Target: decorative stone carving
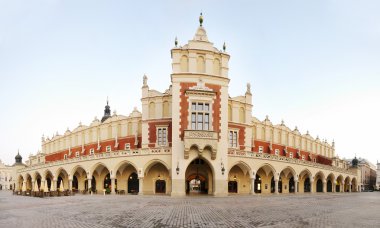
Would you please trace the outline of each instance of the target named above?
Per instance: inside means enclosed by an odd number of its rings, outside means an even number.
[[[216,156],[218,144],[218,135],[216,132],[210,131],[185,130],[184,143],[185,143],[184,158],[187,159],[189,158],[189,153],[191,149],[197,149],[200,156],[205,151],[210,151],[211,153],[211,158],[212,160],[216,159]]]

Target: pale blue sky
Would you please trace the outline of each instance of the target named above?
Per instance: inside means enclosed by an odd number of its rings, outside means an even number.
[[[283,119],[292,130],[296,125],[303,134],[308,130],[315,137],[336,141],[336,152],[342,157],[352,157],[356,154],[375,163],[379,157],[380,101],[380,1],[331,0],[309,1],[173,1],[63,1],[59,0],[11,1],[0,0],[0,99],[2,107],[0,114],[0,159],[11,165],[18,148],[26,161],[28,155],[40,149],[40,139],[43,134],[51,137],[56,131],[62,134],[68,127],[73,130],[81,120],[86,126],[97,116],[102,117],[106,97],[109,96],[112,110],[116,109],[119,114],[128,115],[136,105],[140,110],[140,89],[144,72],[148,75],[150,88],[164,91],[170,84],[171,63],[170,50],[173,46],[176,35],[182,45],[194,36],[198,24],[198,16],[201,10],[205,17],[204,25],[210,39],[220,50],[225,40],[230,56],[230,95],[235,96],[242,94],[248,81],[252,84],[254,108],[253,115],[263,120],[267,114],[276,125]]]

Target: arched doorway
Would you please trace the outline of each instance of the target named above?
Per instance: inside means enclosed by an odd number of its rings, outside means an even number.
[[[261,193],[262,184],[261,179],[261,177],[257,174],[256,173],[255,185],[254,187],[255,193]]]
[[[229,181],[228,184],[228,192],[231,193],[238,193],[238,185],[237,181]]]
[[[79,166],[72,171],[73,175],[72,190],[75,191],[83,191],[88,190],[88,186],[87,173],[83,167]]]
[[[69,181],[68,174],[65,169],[60,169],[58,173],[57,174],[58,178],[57,179],[57,189],[55,190],[59,190],[63,189],[65,190],[69,189]]]
[[[165,194],[170,193],[170,186],[171,180],[169,170],[165,164],[164,166],[165,163],[159,160],[155,160],[147,164],[144,175],[143,183],[143,194]]]
[[[274,193],[275,191],[275,187],[274,174],[276,173],[274,169],[271,165],[266,164],[261,167],[260,167],[256,173],[260,178],[260,191],[256,192],[259,193],[267,194],[270,193]],[[255,182],[258,180],[257,176]],[[255,185],[255,190],[256,188],[256,183]]]
[[[139,184],[138,175],[134,172],[129,176],[128,181],[128,193],[130,193],[134,194],[139,192]]]
[[[200,157],[194,159],[188,166],[186,170],[186,193],[189,194],[212,194],[213,192],[213,173],[211,168],[207,161]]]
[[[311,178],[307,177],[304,182],[304,192],[306,193],[311,191],[310,179]]]
[[[128,161],[125,160],[116,166],[116,178],[115,183],[117,180],[117,190],[119,194],[126,194],[124,193],[136,194],[140,192],[139,185],[138,173],[137,170],[133,164]]]
[[[229,170],[228,177],[228,191],[229,193],[248,194],[250,193],[251,178],[250,177],[251,170],[249,166],[245,163],[241,161],[239,161]],[[254,186],[251,187],[254,188]]]
[[[330,179],[327,181],[327,192],[332,192],[332,183]]]
[[[98,193],[102,193],[102,195],[104,190],[107,194],[111,193],[112,189],[112,182],[110,176],[110,172],[108,168],[104,165],[100,163],[101,164],[97,164],[93,170],[92,175],[91,187],[93,192]]]
[[[95,193],[97,192],[97,189],[96,184],[97,186],[96,180],[94,176],[92,176],[91,185],[91,191]]]
[[[295,193],[296,187],[295,189],[295,184],[294,177],[292,176],[289,181],[289,193]]]
[[[321,192],[323,192],[323,183],[321,179],[318,179],[316,185],[317,183],[316,187],[316,191],[320,193]]]
[[[76,176],[73,176],[72,187],[73,191],[77,191],[79,186],[78,180]]]
[[[155,187],[155,193],[165,194],[166,192],[166,181],[164,180],[156,180]]]

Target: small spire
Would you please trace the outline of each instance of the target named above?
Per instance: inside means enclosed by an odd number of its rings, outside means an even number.
[[[175,38],[175,46],[176,48],[178,44],[178,40],[176,36]]]
[[[226,50],[226,43],[224,41],[223,48],[224,53]]]
[[[246,93],[249,94],[251,94],[251,84],[249,83],[247,83],[247,89]]]
[[[285,124],[283,119],[281,122],[281,126],[284,126]]]
[[[202,27],[203,21],[203,16],[201,11],[199,18],[199,22],[201,27]]]
[[[148,76],[147,78],[146,74],[144,74],[143,79],[143,86],[145,87],[149,85],[147,84],[148,82]]]

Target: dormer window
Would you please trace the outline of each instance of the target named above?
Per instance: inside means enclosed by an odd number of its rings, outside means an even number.
[[[125,146],[125,150],[130,150],[130,143],[126,143]]]
[[[76,154],[76,158],[79,158],[79,151],[77,151]]]
[[[209,103],[199,102],[192,102],[191,109],[191,129],[194,130],[209,130],[210,128],[210,105]]]
[[[275,155],[279,155],[280,150],[279,149],[275,149]]]
[[[64,154],[64,160],[67,160],[67,154]]]
[[[264,146],[259,146],[258,153],[263,153],[264,148],[262,147]]]
[[[111,146],[107,146],[106,148],[106,152],[111,152]]]
[[[290,152],[289,154],[289,158],[293,158],[293,152]]]
[[[94,155],[94,149],[93,148],[91,149],[90,150],[89,154],[92,155]]]

